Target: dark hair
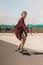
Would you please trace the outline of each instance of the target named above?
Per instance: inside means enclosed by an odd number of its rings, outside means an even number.
[[[25,12],[24,10],[21,14],[22,16],[24,12],[26,16],[27,14],[26,10]]]

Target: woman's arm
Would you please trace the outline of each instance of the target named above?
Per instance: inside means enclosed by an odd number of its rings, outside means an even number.
[[[21,24],[22,28],[26,31],[24,32],[29,32],[29,31],[24,22],[21,21]]]

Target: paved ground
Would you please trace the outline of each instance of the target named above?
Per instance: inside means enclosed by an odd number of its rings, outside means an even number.
[[[32,33],[32,35],[28,34],[24,47],[35,50],[42,52],[43,52],[43,33]],[[19,45],[21,43],[16,37],[14,33],[0,33],[0,40],[2,40],[8,42],[12,44]]]
[[[41,54],[36,55],[38,54],[29,55],[31,56],[27,55],[23,55],[17,52],[15,52],[15,49],[17,46],[13,44],[11,44],[7,42],[1,41],[0,39],[0,65],[43,65],[43,54],[39,55]],[[29,49],[28,48],[28,50],[29,50]]]

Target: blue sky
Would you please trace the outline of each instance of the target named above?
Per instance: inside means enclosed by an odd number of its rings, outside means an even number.
[[[26,12],[27,10],[28,15],[26,21],[27,21],[26,24],[30,23],[34,24],[35,23],[40,23],[38,24],[43,23],[43,0],[0,0],[0,24],[16,24],[18,22],[15,22],[19,19],[17,18],[20,18],[21,12],[25,10]]]
[[[25,11],[29,11],[29,9],[27,9],[27,3],[28,3],[31,8],[32,4],[31,6],[30,3],[27,2],[29,1],[27,0],[28,1],[24,0],[1,0],[0,3],[0,9],[4,10],[9,16],[14,16],[19,17],[21,12],[25,10]],[[31,16],[32,11],[30,14]]]

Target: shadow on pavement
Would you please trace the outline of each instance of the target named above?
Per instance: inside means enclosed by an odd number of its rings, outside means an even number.
[[[27,56],[31,55],[29,56],[34,55],[43,55],[43,52],[23,52],[23,55],[29,55]]]

